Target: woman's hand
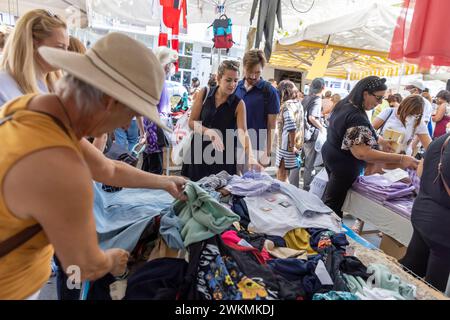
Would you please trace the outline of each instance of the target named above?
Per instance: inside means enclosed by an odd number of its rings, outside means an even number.
[[[222,139],[222,138],[216,130],[212,129],[207,129],[204,133],[204,135],[208,137],[210,139],[215,150],[222,152],[224,149],[224,145]]]
[[[144,145],[146,142],[147,137],[147,133],[144,133],[141,137],[139,141],[139,143],[140,145]]]
[[[405,155],[402,155],[401,161],[400,163],[403,169],[404,168],[417,169],[420,161],[413,157]]]
[[[172,195],[175,199],[185,201],[187,198],[185,194],[184,195],[184,190],[187,180],[181,177],[175,176],[171,176],[167,177],[163,177],[165,178],[165,185],[164,190],[165,190]]]
[[[260,172],[264,171],[264,167],[256,160],[252,157],[249,160],[249,170]]]
[[[382,150],[382,151],[386,152],[391,153],[395,152],[395,150],[392,144],[393,144],[393,142],[388,140],[386,140],[381,137],[379,137],[378,144],[381,146]]]
[[[110,272],[113,276],[120,276],[124,274],[127,268],[127,265],[129,257],[129,253],[125,250],[117,248],[113,248],[105,251],[105,253],[111,261],[112,263],[112,268]]]

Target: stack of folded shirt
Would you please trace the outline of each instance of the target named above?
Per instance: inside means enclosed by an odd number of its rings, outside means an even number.
[[[400,181],[393,183],[380,174],[375,174],[370,176],[360,176],[354,184],[352,188],[359,193],[370,198],[405,217],[410,217],[412,207],[417,189],[415,185],[418,185],[417,176],[414,175],[414,183],[406,183]]]
[[[402,182],[397,182],[393,183],[385,178],[379,174],[375,174],[370,176],[360,176],[354,184],[352,188],[362,194],[370,195],[372,199],[376,200],[382,203],[389,200],[395,200],[405,198],[410,198],[414,196],[415,192],[415,187],[410,184]]]
[[[225,188],[229,191],[234,195],[251,197],[254,196],[258,196],[266,192],[274,192],[280,190],[280,186],[279,181],[272,178],[267,174],[263,172],[255,172],[247,171],[242,177],[234,175]]]

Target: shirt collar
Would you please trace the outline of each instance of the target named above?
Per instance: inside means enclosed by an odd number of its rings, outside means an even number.
[[[251,87],[253,88],[249,90],[251,91],[251,90],[256,87],[257,89],[262,90],[264,86],[264,82],[266,82],[262,79],[264,78],[260,78],[260,79],[255,86]],[[241,89],[242,89],[246,90],[245,83],[245,79],[243,79],[238,83],[238,87]]]
[[[214,97],[213,99],[215,100],[215,94],[218,89],[219,86],[217,86],[212,90],[210,91],[209,96],[210,97]],[[224,102],[230,105],[232,104],[232,101],[234,94],[230,94],[227,98],[228,99]]]

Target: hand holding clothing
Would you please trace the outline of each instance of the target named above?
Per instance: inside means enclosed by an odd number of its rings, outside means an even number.
[[[173,176],[171,176],[166,178],[166,186],[163,188],[175,198],[179,200],[184,201],[186,200],[186,197],[184,193],[184,189],[187,182],[187,180],[181,177]]]
[[[413,157],[405,155],[402,155],[401,162],[401,164],[402,168],[406,169],[407,168],[413,169],[417,169],[420,161]]]
[[[112,263],[112,267],[110,273],[114,276],[119,276],[123,275],[126,271],[129,257],[129,253],[125,250],[117,248],[112,248],[114,249],[109,249],[105,251],[105,253],[111,263]]]
[[[378,143],[381,147],[384,152],[393,153],[395,152],[395,149],[393,147],[393,142],[388,140],[386,140],[381,137],[379,137]]]

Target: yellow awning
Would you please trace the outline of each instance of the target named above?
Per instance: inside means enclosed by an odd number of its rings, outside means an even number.
[[[385,77],[397,76],[400,74],[401,64],[388,59],[388,53],[384,52],[339,46],[329,45],[328,48],[332,48],[333,52],[325,76],[346,79],[350,76],[350,80],[358,80],[371,75],[375,75]],[[281,67],[298,69],[302,71],[309,71],[319,50],[326,47],[323,43],[308,41],[303,41],[290,45],[282,45],[277,43],[271,57],[269,64],[274,68]],[[419,69],[417,65],[405,64],[403,75],[408,75],[418,73]]]

